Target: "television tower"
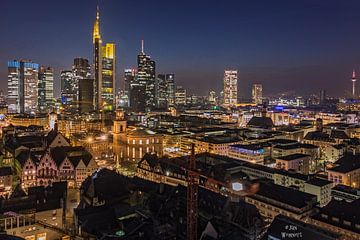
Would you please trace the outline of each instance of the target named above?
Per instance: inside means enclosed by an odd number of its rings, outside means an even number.
[[[352,94],[353,98],[356,98],[356,82],[357,80],[355,70],[353,70],[352,75],[351,82],[352,80]]]

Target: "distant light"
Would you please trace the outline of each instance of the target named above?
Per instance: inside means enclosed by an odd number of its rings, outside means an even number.
[[[169,176],[170,174],[170,172],[168,171],[166,171],[166,176]]]
[[[234,182],[233,184],[232,182],[232,189],[235,191],[242,191],[243,189],[243,184],[238,182]]]

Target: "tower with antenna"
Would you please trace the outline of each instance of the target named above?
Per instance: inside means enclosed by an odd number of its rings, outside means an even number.
[[[354,98],[358,97],[356,95],[356,82],[357,80],[355,70],[353,70],[352,75],[351,82],[352,80],[352,97]]]

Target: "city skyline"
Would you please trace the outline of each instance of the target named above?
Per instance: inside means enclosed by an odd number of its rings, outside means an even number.
[[[118,45],[117,86],[123,86],[123,69],[136,67],[136,56],[140,49],[140,41],[144,38],[147,51],[158,64],[157,73],[171,72],[176,74],[178,84],[190,90],[197,89],[195,93],[204,95],[210,90],[220,91],[222,87],[222,75],[224,69],[236,69],[240,72],[239,85],[239,96],[250,97],[252,84],[257,82],[263,84],[266,95],[296,89],[298,94],[306,94],[317,93],[325,83],[328,95],[343,96],[351,91],[351,84],[348,80],[352,70],[360,71],[360,50],[355,47],[360,38],[360,34],[354,30],[360,19],[357,13],[360,8],[360,4],[355,1],[329,1],[325,4],[320,1],[303,1],[295,6],[285,1],[279,1],[270,4],[262,1],[254,3],[239,3],[232,1],[222,4],[209,2],[205,5],[199,1],[188,7],[188,2],[169,4],[163,1],[155,6],[145,2],[135,5],[128,2],[100,1],[102,35],[106,36],[106,40]],[[97,0],[72,3],[72,8],[68,8],[67,1],[52,4],[51,11],[44,11],[46,4],[35,5],[22,0],[20,6],[16,6],[21,17],[9,21],[14,3],[8,2],[4,3],[0,24],[4,32],[8,32],[0,42],[3,47],[0,56],[0,88],[6,92],[7,69],[6,62],[15,59],[29,59],[42,65],[53,67],[55,72],[55,97],[60,95],[60,71],[70,69],[74,57],[83,57],[92,62],[92,46],[91,35]],[[22,29],[22,34],[14,32],[15,27],[24,25],[26,18],[26,24],[37,25],[36,30],[29,28]],[[37,30],[53,31],[46,40]],[[167,14],[151,14],[152,9]],[[44,14],[39,15],[32,14],[34,9]],[[62,16],[66,12],[66,19]],[[26,39],[20,36],[27,35]],[[137,14],[138,18],[132,18]]]

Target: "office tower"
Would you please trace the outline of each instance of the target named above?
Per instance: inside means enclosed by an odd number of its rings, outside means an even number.
[[[140,86],[145,86],[145,106],[141,107],[141,111],[149,111],[154,108],[156,104],[155,93],[156,89],[155,84],[155,61],[151,60],[150,56],[145,54],[144,49],[144,42],[142,39],[141,46],[141,51],[138,55],[138,60],[137,58],[138,66],[137,81]]]
[[[54,72],[53,68],[41,66],[39,69],[38,86],[38,103],[39,111],[42,112],[48,112],[52,111],[52,107],[54,106]]]
[[[91,78],[91,68],[88,60],[83,58],[75,58],[74,61],[72,68],[74,77],[78,79],[87,79]]]
[[[236,70],[225,70],[224,75],[224,105],[229,106],[236,105],[237,103],[237,94],[238,88],[237,90],[238,83],[237,85],[238,77],[238,71]]]
[[[356,82],[357,80],[355,70],[353,70],[352,75],[351,82],[352,80],[352,97],[354,98],[358,97],[356,95]]]
[[[326,92],[323,88],[321,91],[320,89],[319,99],[319,103],[320,105],[325,103],[326,97]]]
[[[115,102],[114,102],[115,80],[115,67],[116,63],[115,52],[115,44],[111,43],[106,43],[102,48],[102,70],[101,95],[101,99],[102,109],[106,110],[110,110],[110,111],[114,109]]]
[[[74,76],[73,71],[67,70],[61,72],[60,76],[61,80],[61,101],[63,106],[66,110],[71,112],[75,112],[77,108],[78,94],[78,84],[76,79]]]
[[[176,89],[175,94],[175,104],[178,105],[186,105],[186,89],[185,89],[180,86],[179,85]]]
[[[208,101],[209,103],[214,104],[216,103],[216,92],[214,91],[210,91],[208,97]]]
[[[156,98],[157,102],[157,106],[158,108],[163,109],[167,108],[167,85],[165,77],[165,74],[158,74],[157,81]]]
[[[101,105],[100,101],[101,97],[101,92],[100,88],[102,80],[102,41],[100,33],[99,18],[99,7],[97,7],[97,11],[96,18],[93,29],[93,41],[94,57],[93,55],[94,61],[94,106],[96,110],[97,110],[101,109]]]
[[[175,75],[173,74],[166,74],[165,78],[167,83],[167,99],[168,107],[174,106],[175,104]]]
[[[160,108],[167,108],[171,106],[174,106],[175,102],[175,75],[173,74],[158,74],[157,83],[157,106]]]
[[[258,104],[262,104],[262,85],[260,84],[253,84],[252,89],[252,97],[253,103]]]
[[[124,90],[123,97],[126,98],[127,98],[127,100],[125,99],[127,103],[126,107],[133,107],[132,102],[133,101],[137,102],[137,100],[131,98],[132,86],[136,85],[136,81],[137,69],[133,68],[131,69],[125,69],[124,74]]]
[[[72,102],[71,107],[73,111],[79,110],[81,113],[93,111],[94,107],[93,98],[91,103],[89,103],[88,95],[91,95],[94,99],[94,95],[93,91],[94,87],[93,85],[91,92],[88,88],[90,84],[94,84],[94,80],[91,77],[91,68],[88,60],[83,58],[75,58],[72,68],[73,78],[73,86],[71,89],[71,93],[73,93]],[[80,91],[80,83],[82,84],[82,88]],[[81,97],[79,92],[82,91],[81,95]]]
[[[94,56],[93,54],[94,62],[94,105],[96,110],[112,110],[114,105],[115,77],[116,56],[115,51],[115,44],[111,43],[107,43],[103,46],[100,32],[99,15],[99,8],[97,8],[96,18],[93,29],[93,44]]]
[[[90,112],[94,110],[93,102],[94,94],[94,80],[92,79],[79,79],[78,81],[79,87],[79,91],[78,98],[79,98],[78,103],[78,108],[80,113],[85,113]]]
[[[20,65],[18,61],[9,61],[8,64],[8,109],[9,113],[19,113],[20,111],[19,99],[20,69]]]
[[[33,114],[37,112],[38,104],[38,81],[39,65],[30,61],[21,60],[19,61],[16,60],[8,62],[8,89],[9,113],[29,113]]]

